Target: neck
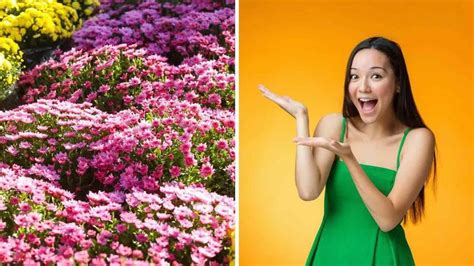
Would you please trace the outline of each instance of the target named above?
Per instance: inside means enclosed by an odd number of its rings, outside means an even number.
[[[359,123],[359,130],[367,136],[368,140],[377,140],[385,138],[393,135],[397,133],[400,127],[400,123],[396,117],[393,109],[389,108],[387,112],[374,122],[369,124],[364,123],[360,117],[356,117]]]

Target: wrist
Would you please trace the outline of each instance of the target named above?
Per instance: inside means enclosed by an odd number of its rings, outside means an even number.
[[[305,109],[299,110],[295,115],[296,118],[299,119],[307,119],[308,117],[308,113],[306,107]]]
[[[358,163],[357,160],[352,152],[346,155],[342,155],[340,156],[343,161],[347,164],[352,163]]]

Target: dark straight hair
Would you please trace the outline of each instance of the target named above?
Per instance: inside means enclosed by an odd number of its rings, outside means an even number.
[[[393,101],[393,106],[396,117],[405,125],[411,128],[425,128],[429,129],[423,121],[416,107],[412,92],[405,60],[400,46],[395,42],[382,37],[371,37],[361,42],[355,47],[351,53],[348,61],[345,75],[344,88],[343,116],[352,121],[352,118],[361,116],[350,98],[348,90],[350,79],[350,71],[354,57],[360,50],[373,48],[383,53],[388,57],[396,79],[396,85],[400,87],[400,92],[395,94]],[[414,224],[420,221],[424,213],[425,202],[424,191],[424,185],[417,198],[403,219],[403,224],[407,224],[408,216],[410,216]],[[433,155],[433,163],[430,175],[433,173],[433,181],[435,186],[437,165],[436,158],[436,143],[435,146],[435,151]],[[425,183],[425,185],[430,181],[429,176]]]

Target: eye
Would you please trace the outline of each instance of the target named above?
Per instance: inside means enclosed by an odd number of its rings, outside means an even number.
[[[381,79],[382,77],[382,76],[378,74],[374,74],[373,73],[372,78],[377,79]]]
[[[359,77],[355,74],[350,74],[350,80],[358,79],[356,78]]]

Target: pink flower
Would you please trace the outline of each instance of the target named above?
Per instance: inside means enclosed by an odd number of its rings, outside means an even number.
[[[205,263],[207,260],[205,256],[199,253],[199,252],[196,247],[191,254],[192,261],[198,265],[205,265]]]
[[[21,142],[19,146],[21,149],[28,149],[32,147],[32,145],[30,143],[26,142]]]
[[[189,220],[185,218],[176,218],[176,219],[180,224],[182,227],[188,229],[193,227],[193,222],[192,222]]]
[[[74,254],[74,258],[77,262],[82,263],[87,263],[89,260],[89,255],[87,251],[86,250],[77,252]]]
[[[25,213],[30,211],[31,210],[31,206],[27,203],[22,202],[22,203],[19,204],[19,207],[21,211]]]
[[[192,144],[190,142],[186,142],[182,144],[181,143],[180,150],[181,152],[185,154],[190,152]]]
[[[205,229],[200,228],[202,229],[196,229],[191,232],[192,238],[195,241],[204,244],[208,243],[211,238],[211,232]]]
[[[61,152],[59,153],[55,156],[56,161],[60,164],[64,164],[68,161],[68,157],[66,153]]]
[[[18,154],[18,150],[12,146],[10,146],[7,148],[7,152],[9,152],[12,156],[16,156]]]
[[[136,235],[136,238],[138,242],[143,243],[144,243],[148,241],[148,237],[144,234],[142,233],[140,233]]]
[[[140,84],[141,82],[141,81],[138,77],[134,77],[130,79],[129,82],[131,86],[136,86]]]
[[[131,255],[132,253],[132,249],[121,244],[120,244],[117,250],[117,254],[127,257]]]
[[[215,208],[216,213],[217,213],[222,216],[227,217],[233,215],[234,211],[232,207],[228,205],[223,203],[219,203]]]
[[[137,218],[135,214],[131,212],[122,212],[120,215],[120,217],[123,222],[133,224],[137,222]]]
[[[102,245],[106,245],[107,242],[110,237],[112,237],[112,233],[106,230],[104,230],[98,235],[97,236],[97,242]]]
[[[220,95],[219,95],[215,93],[211,93],[208,98],[208,101],[212,104],[221,105],[221,99]]]
[[[122,233],[126,231],[127,229],[127,225],[123,224],[119,224],[116,226],[117,232]]]
[[[184,159],[185,161],[185,165],[188,167],[197,165],[197,160],[195,159],[193,154],[190,154],[186,155]]]
[[[45,243],[49,246],[53,246],[55,242],[55,237],[53,236],[49,236],[44,239]]]
[[[99,88],[98,92],[103,93],[105,93],[109,91],[110,90],[110,86],[106,84],[102,85],[99,87]]]
[[[215,256],[216,254],[216,252],[212,249],[208,247],[199,247],[198,249],[200,254],[201,254],[207,257],[207,258],[211,258]]]
[[[16,197],[11,197],[10,200],[10,204],[13,205],[17,205],[19,203],[19,199]]]
[[[235,126],[235,121],[232,119],[228,119],[230,120],[225,120],[224,123],[225,126],[230,128],[234,128]]]
[[[180,176],[181,173],[180,168],[181,167],[176,166],[172,166],[170,170],[170,173],[172,177],[176,177]]]
[[[76,171],[79,175],[84,175],[87,170],[89,167],[89,160],[83,157],[79,157],[78,160],[78,165]]]
[[[132,256],[136,258],[141,259],[143,258],[143,252],[139,250],[133,250],[132,255]]]
[[[202,152],[206,151],[207,147],[206,143],[202,143],[197,146],[197,151]]]
[[[221,138],[218,142],[217,140],[217,147],[222,150],[226,149],[228,148],[228,144],[226,140],[222,139]]]
[[[204,164],[203,164],[200,170],[200,175],[203,177],[208,177],[214,174],[214,169],[212,165],[208,162]]]
[[[129,95],[127,95],[123,97],[124,104],[128,105],[129,104],[133,101],[134,97]]]
[[[6,227],[6,223],[4,222],[0,219],[0,231],[3,231]]]
[[[86,101],[90,102],[94,101],[97,97],[98,96],[97,92],[93,92],[91,93],[86,97]]]
[[[92,85],[91,81],[87,80],[86,82],[85,80],[84,86],[86,89],[90,89]]]
[[[90,239],[86,240],[82,240],[80,244],[81,248],[86,250],[93,246],[93,244],[92,240],[88,240]]]

